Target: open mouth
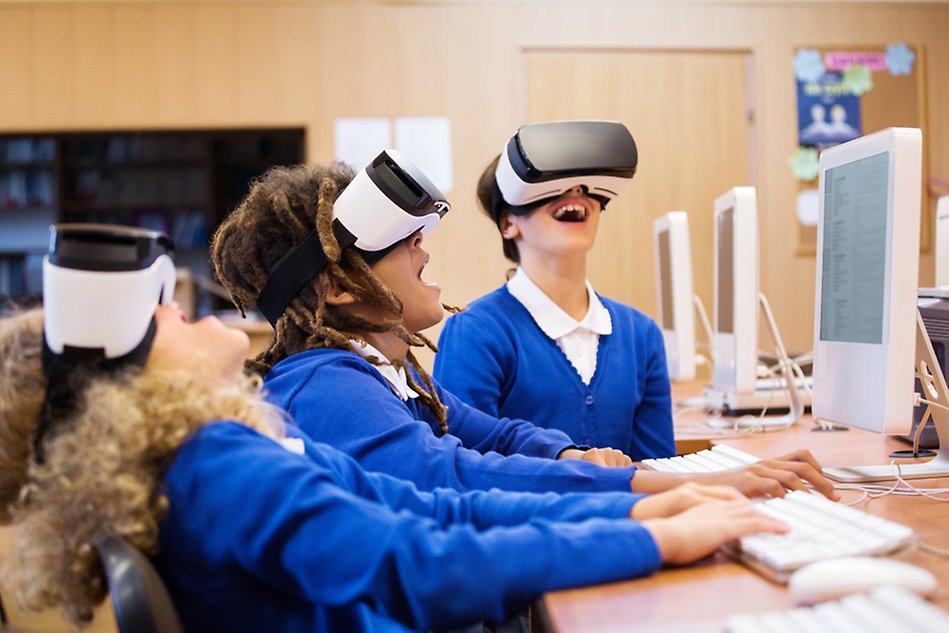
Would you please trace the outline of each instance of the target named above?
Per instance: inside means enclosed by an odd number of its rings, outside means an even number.
[[[417,279],[424,285],[437,287],[437,284],[434,282],[429,282],[425,280],[422,276],[424,270],[429,262],[430,256],[426,255],[422,262],[422,263],[417,272]]]
[[[554,219],[561,222],[566,222],[577,223],[586,221],[588,213],[586,207],[580,204],[572,203],[556,208],[552,214]]]

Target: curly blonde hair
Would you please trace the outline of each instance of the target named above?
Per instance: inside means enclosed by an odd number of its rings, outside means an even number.
[[[260,379],[249,377],[239,384],[225,385],[207,378],[209,373],[193,367],[187,371],[148,369],[115,378],[93,380],[81,396],[76,414],[58,424],[56,432],[43,440],[44,464],[33,460],[33,440],[47,384],[41,368],[42,312],[37,310],[0,320],[0,522],[16,525],[11,557],[2,563],[4,585],[12,588],[24,609],[36,610],[59,606],[76,626],[91,621],[93,608],[103,600],[108,588],[95,544],[108,536],[119,536],[149,554],[158,550],[158,525],[169,505],[160,488],[161,480],[180,446],[199,428],[216,420],[235,420],[273,438],[282,435],[283,416],[260,397]]]
[[[248,195],[222,223],[212,238],[211,261],[217,278],[229,293],[239,311],[255,307],[260,293],[269,279],[271,269],[280,258],[315,231],[328,261],[326,268],[298,293],[278,320],[269,346],[247,365],[254,371],[265,375],[276,364],[290,355],[314,348],[335,348],[351,351],[350,340],[365,341],[363,332],[392,332],[411,347],[425,346],[437,352],[435,344],[420,333],[407,331],[402,322],[403,304],[373,273],[355,247],[341,247],[333,231],[333,202],[354,177],[353,169],[342,163],[334,163],[327,167],[292,166],[272,168],[254,182]],[[410,349],[405,359],[422,379],[424,389],[415,383],[410,371],[406,373],[409,384],[440,424],[443,434],[447,432],[447,409],[438,396],[430,377]],[[391,319],[381,323],[366,320],[328,303],[326,298],[333,281],[360,300],[382,309]],[[381,364],[383,360],[370,356],[369,362]],[[448,312],[457,312],[458,308],[443,306]]]

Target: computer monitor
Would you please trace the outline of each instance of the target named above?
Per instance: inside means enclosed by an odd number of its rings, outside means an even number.
[[[922,137],[919,129],[890,128],[823,151],[820,160],[812,412],[819,419],[879,433],[909,434],[913,418],[915,365],[918,353],[917,283],[918,279]],[[889,466],[825,470],[830,477],[843,481],[866,481],[893,478],[897,470]],[[902,467],[904,477],[935,475],[913,473],[913,467]]]
[[[949,195],[940,197],[937,204],[935,238],[936,247],[935,252],[935,286],[944,289],[949,289]]]
[[[714,201],[714,330],[713,353],[714,362],[713,387],[724,393],[755,392],[757,375],[758,307],[759,282],[758,275],[758,243],[756,193],[754,187],[734,187]]]
[[[653,224],[654,248],[659,324],[663,334],[669,375],[673,381],[688,381],[696,379],[696,338],[693,305],[693,288],[688,217],[685,211],[672,211],[656,219]]]

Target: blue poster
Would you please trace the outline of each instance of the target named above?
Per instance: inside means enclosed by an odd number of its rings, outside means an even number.
[[[820,150],[861,136],[861,120],[860,97],[854,94],[851,88],[844,83],[842,72],[826,72],[819,78],[810,82],[797,79],[799,145],[813,147]]]

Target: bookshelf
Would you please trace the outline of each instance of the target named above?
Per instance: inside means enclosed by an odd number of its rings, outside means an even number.
[[[131,225],[166,231],[178,245],[177,263],[196,278],[209,279],[208,240],[220,222],[248,191],[251,180],[271,166],[304,163],[305,131],[301,128],[259,128],[247,129],[65,132],[0,134],[0,305],[37,303],[41,290],[41,263],[51,222],[93,222]],[[199,286],[194,292],[195,312],[199,315],[227,306]]]

